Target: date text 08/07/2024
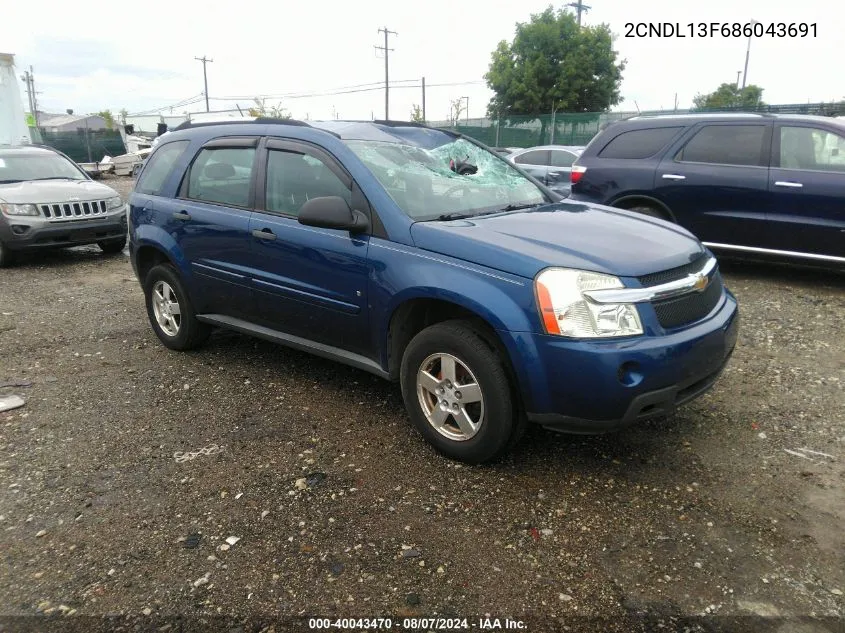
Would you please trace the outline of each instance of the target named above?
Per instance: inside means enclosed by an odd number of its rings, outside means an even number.
[[[643,23],[634,23],[630,22],[625,24],[625,38],[696,38],[718,37],[731,38],[765,37],[778,38],[796,38],[817,37],[817,23],[764,23],[755,21],[746,23],[730,22],[693,22],[682,24],[677,22]]]

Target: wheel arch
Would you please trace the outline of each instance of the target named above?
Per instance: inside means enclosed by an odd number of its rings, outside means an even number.
[[[655,208],[664,214],[668,220],[677,223],[675,215],[667,205],[655,197],[645,194],[627,194],[611,201],[608,205],[626,210],[638,206],[649,206]]]

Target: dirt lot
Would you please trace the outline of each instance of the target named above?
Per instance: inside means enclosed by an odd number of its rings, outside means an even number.
[[[216,333],[203,349],[187,354],[172,353],[158,343],[147,324],[142,294],[125,256],[102,256],[95,246],[29,258],[0,274],[0,383],[31,381],[31,385],[0,388],[26,398],[25,407],[0,414],[0,614],[157,617],[283,618],[290,616],[462,616],[476,629],[479,616],[522,618],[530,631],[611,630],[611,624],[649,614],[671,628],[690,615],[692,630],[741,630],[842,631],[845,612],[845,396],[845,275],[771,265],[723,263],[724,277],[741,302],[742,320],[738,350],[717,387],[671,417],[607,437],[570,437],[533,428],[510,458],[492,467],[462,467],[435,454],[409,426],[397,387],[353,369],[232,333]],[[814,616],[801,624],[775,618],[723,620],[725,616]],[[173,454],[217,446],[184,462]]]

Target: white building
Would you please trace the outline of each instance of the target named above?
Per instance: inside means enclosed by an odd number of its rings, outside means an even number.
[[[89,131],[106,129],[108,127],[104,118],[96,115],[63,115],[43,113],[39,113],[39,126],[49,132],[74,132],[81,129],[88,129]]]

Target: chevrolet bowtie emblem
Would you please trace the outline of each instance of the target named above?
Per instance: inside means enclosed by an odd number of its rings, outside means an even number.
[[[693,287],[695,291],[700,292],[704,291],[710,283],[710,279],[705,275],[699,273],[695,277],[695,281]]]

